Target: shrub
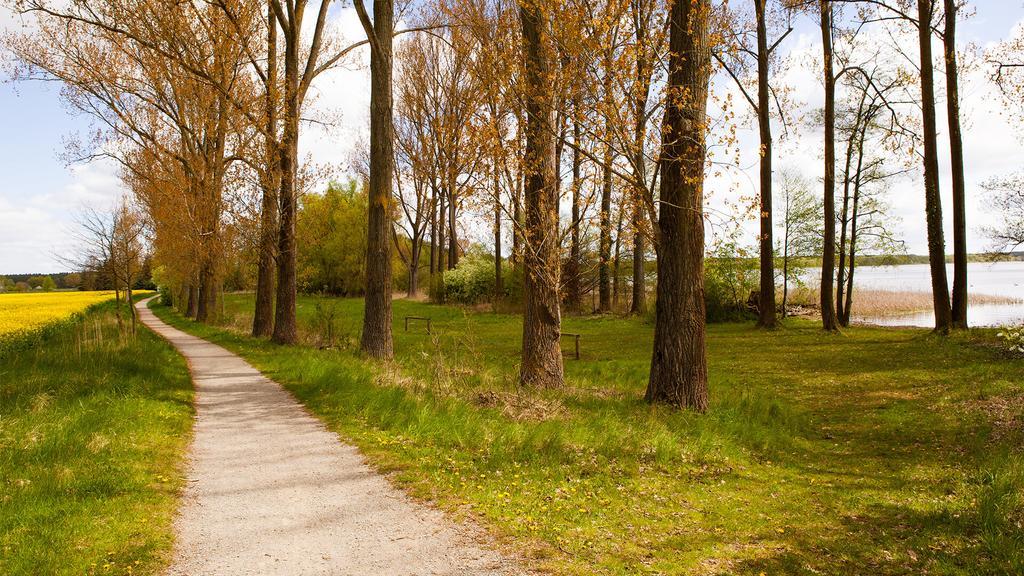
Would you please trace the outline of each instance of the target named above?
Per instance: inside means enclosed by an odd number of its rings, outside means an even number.
[[[484,302],[492,298],[495,293],[495,275],[493,259],[484,254],[469,254],[459,262],[455,269],[445,272],[443,277],[445,301],[453,303],[474,304]]]
[[[1008,327],[996,334],[1005,344],[1010,351],[1019,354],[1024,354],[1024,325],[1017,327]]]
[[[756,259],[750,258],[732,242],[726,242],[719,245],[711,258],[706,259],[705,272],[705,298],[707,319],[711,322],[721,322],[741,320],[751,318],[753,314],[747,306],[747,301],[752,291],[758,288],[759,278]]]
[[[159,302],[162,306],[166,306],[168,307],[173,306],[174,301],[172,291],[170,287],[166,285],[163,285],[158,287],[159,297]]]

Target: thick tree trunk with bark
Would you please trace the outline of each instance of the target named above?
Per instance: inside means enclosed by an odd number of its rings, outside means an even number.
[[[559,270],[557,173],[555,163],[556,127],[552,86],[554,46],[551,37],[551,24],[543,3],[530,2],[520,5],[527,122],[526,127],[527,144],[525,158],[524,210],[525,214],[523,253],[525,268],[523,340],[520,381],[523,385],[550,388],[564,385],[562,356],[560,344]]]
[[[946,78],[947,106],[952,171],[953,215],[954,271],[951,311],[953,328],[964,329],[968,328],[967,254],[965,180],[965,173],[959,99],[958,61],[956,52],[957,0],[945,0],[945,19],[944,46]]]
[[[766,0],[755,0],[757,26],[758,94],[758,120],[761,149],[760,164],[760,285],[758,326],[764,328],[774,328],[776,324],[776,311],[772,208],[772,136],[770,115],[769,52],[766,17]]]
[[[711,69],[710,0],[673,2],[670,14],[670,53],[668,87],[669,92],[664,119],[661,164],[661,203],[658,225],[659,241],[657,297],[654,341],[651,368],[646,400],[704,412],[708,406],[707,367],[705,340],[703,188],[706,156],[706,109]]]
[[[836,331],[838,327],[833,299],[834,293],[836,227],[835,216],[835,142],[836,104],[835,78],[833,66],[832,29],[832,8],[830,0],[820,0],[820,21],[823,46],[825,98],[825,138],[824,145],[825,157],[824,196],[823,200],[824,216],[824,231],[820,296],[820,303],[823,328],[827,331]]]
[[[267,162],[262,192],[260,233],[255,306],[252,335],[258,337],[268,337],[272,335],[274,322],[274,310],[276,239],[278,232],[278,189],[280,185],[279,171],[280,159],[278,152],[277,131],[277,21],[272,7],[268,2],[267,67],[267,89],[265,101],[267,126],[264,140],[266,148]]]
[[[924,152],[925,194],[929,257],[931,274],[936,331],[947,332],[951,326],[952,315],[945,259],[945,246],[940,191],[935,98],[933,81],[934,75],[931,41],[932,0],[918,0],[918,28],[919,33]]]
[[[374,0],[372,25],[364,11],[360,16],[367,34],[371,41],[370,171],[367,257],[367,281],[361,349],[370,356],[387,359],[393,356],[391,290],[391,265],[390,250],[392,186],[394,165],[392,78],[393,58],[392,45],[394,29],[394,0]]]
[[[297,209],[297,155],[300,105],[299,100],[298,42],[290,41],[285,44],[285,114],[281,153],[280,175],[281,181],[279,200],[280,215],[277,258],[277,293],[272,341],[281,344],[294,344],[297,340],[296,309],[297,292],[296,281],[296,254],[295,221]]]

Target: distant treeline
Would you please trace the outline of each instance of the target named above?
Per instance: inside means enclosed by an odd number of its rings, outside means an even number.
[[[114,289],[114,281],[111,275],[102,266],[97,269],[79,272],[37,273],[12,274],[0,275],[0,292],[7,291],[26,291],[40,288],[44,290],[81,290],[86,291]],[[155,289],[151,276],[150,263],[147,258],[143,263],[139,279],[135,282],[134,289]]]
[[[923,264],[929,264],[927,255],[919,255],[894,254],[890,255],[857,255],[857,264],[861,266],[889,266]],[[986,263],[1000,261],[1024,261],[1024,250],[1010,253],[987,253],[969,254],[967,260],[971,263],[982,262]],[[821,267],[821,257],[798,257],[794,259],[799,267]],[[947,255],[946,261],[952,264],[953,256]]]

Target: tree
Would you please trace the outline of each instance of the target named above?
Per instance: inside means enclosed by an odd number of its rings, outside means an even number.
[[[836,294],[836,313],[841,326],[848,327],[852,308],[856,259],[859,250],[870,250],[888,253],[902,246],[892,235],[885,212],[887,207],[880,193],[891,178],[907,173],[908,169],[890,167],[903,149],[904,130],[900,128],[902,122],[889,104],[896,94],[908,88],[907,76],[898,72],[891,74],[881,66],[879,52],[875,51],[867,58],[870,63],[858,67],[856,74],[848,74],[842,77],[849,96],[839,114],[839,132],[845,144],[845,160],[842,171],[842,205],[838,219],[839,231]]]
[[[991,179],[983,185],[990,199],[993,214],[998,214],[997,221],[983,230],[993,243],[992,251],[1006,253],[1011,252],[1024,245],[1024,172],[1019,172],[1013,175]]]
[[[297,284],[300,289],[309,292],[324,292],[335,295],[354,296],[364,295],[366,278],[367,204],[366,190],[353,180],[344,185],[331,183],[323,194],[305,194],[299,206],[296,221],[296,241],[304,248],[298,253],[297,268]]]
[[[926,214],[928,237],[929,262],[931,273],[936,332],[947,332],[953,323],[945,259],[945,247],[939,177],[935,95],[934,88],[934,71],[931,42],[932,38],[931,25],[934,8],[933,0],[917,0],[917,23],[920,52],[920,79],[921,85]]]
[[[361,0],[355,0],[354,4],[370,45],[371,53],[370,168],[368,205],[367,269],[365,308],[361,346],[363,351],[373,357],[388,359],[393,356],[391,294],[391,267],[390,248],[393,174],[394,169],[392,81],[394,18],[393,0],[374,0],[372,22]]]
[[[711,4],[709,0],[673,2],[670,13],[670,45],[668,91],[665,112],[661,161],[661,202],[658,223],[659,244],[657,297],[653,353],[646,400],[704,412],[708,406],[705,311],[703,287],[704,258],[703,187],[706,157],[707,103],[710,81],[712,40],[710,28]]]
[[[66,262],[80,269],[107,274],[112,281],[115,292],[115,309],[119,327],[121,323],[120,307],[122,291],[129,311],[131,334],[136,332],[136,314],[132,302],[133,287],[140,276],[143,259],[143,247],[141,241],[144,230],[144,222],[139,212],[124,199],[115,209],[108,211],[85,209],[78,218],[78,228],[74,235],[78,243],[78,253],[63,258]]]
[[[824,229],[820,294],[820,308],[824,330],[831,332],[838,330],[838,324],[833,300],[834,292],[836,226],[835,211],[835,124],[836,78],[833,61],[834,56],[833,45],[832,5],[830,0],[820,0],[820,22],[823,50],[825,98],[824,125],[825,138],[824,149],[825,160],[823,205]]]
[[[946,82],[946,93],[952,173],[954,263],[954,273],[951,309],[951,325],[955,328],[964,329],[968,328],[967,307],[968,296],[967,287],[966,187],[960,110],[958,59],[956,43],[956,30],[959,5],[962,0],[944,0],[944,15],[945,25],[943,35]]]
[[[279,60],[278,51],[278,27],[273,4],[267,1],[265,86],[263,103],[266,124],[264,128],[265,164],[261,180],[262,193],[261,199],[256,288],[252,335],[258,337],[269,337],[273,335],[274,325],[274,301],[276,285],[277,238],[279,233],[278,211],[279,201],[278,194],[281,183],[280,171],[282,158],[280,152],[278,129],[279,96],[278,85]]]
[[[535,0],[519,0],[519,6],[522,35],[523,96],[526,103],[526,138],[524,200],[525,221],[522,234],[525,272],[523,337],[520,382],[527,386],[549,388],[564,385],[562,355],[560,345],[561,318],[559,300],[558,193],[555,146],[556,142],[555,101],[552,86],[556,70],[554,64],[555,48],[552,36],[552,6]]]
[[[783,293],[782,298],[782,316],[786,317],[790,282],[799,279],[803,268],[794,264],[796,257],[811,257],[820,255],[821,249],[822,201],[811,192],[811,184],[805,177],[791,169],[782,169],[781,175],[778,189],[781,194],[783,217],[780,223],[782,234],[781,244]]]
[[[318,65],[330,0],[320,0],[312,37],[304,62],[300,61],[304,15],[308,0],[270,0],[276,19],[282,30],[285,44],[284,59],[284,107],[283,130],[280,145],[279,231],[277,253],[277,289],[273,341],[282,344],[291,344],[297,342],[296,309],[296,268],[297,248],[295,238],[295,217],[297,209],[297,175],[299,128],[301,109],[307,92],[315,76],[325,68]]]
[[[757,116],[760,145],[759,212],[760,229],[759,240],[760,280],[758,306],[758,327],[773,328],[776,324],[776,307],[772,207],[773,161],[772,108],[773,89],[770,84],[771,70],[776,49],[793,30],[789,27],[775,39],[769,38],[769,21],[771,17],[769,0],[754,0],[756,36],[756,48],[752,49],[741,45],[732,50],[742,67],[744,56],[752,55],[756,61],[757,93],[756,101],[749,93],[744,83],[723,57],[716,56],[735,81],[741,92]],[[733,34],[740,39],[745,37],[741,30]]]
[[[928,249],[936,332],[947,333],[953,326],[953,317],[945,259],[945,243],[940,189],[934,73],[932,42],[935,11],[937,0],[916,0],[916,10],[913,9],[914,0],[874,0],[866,2],[873,11],[866,12],[865,21],[892,21],[906,23],[917,31],[918,58],[916,63],[920,80],[921,138],[924,151],[923,156],[925,203]],[[951,61],[947,61],[947,80],[954,81],[947,95],[957,100],[949,104],[951,132],[959,133],[958,95],[956,57]],[[946,22],[953,27],[945,32],[950,38],[946,49],[955,51],[955,8],[952,12],[954,22]],[[962,273],[964,282],[963,295],[966,296],[966,236],[964,236]],[[954,197],[963,196],[961,184],[954,184]],[[954,149],[954,173],[962,169],[955,166],[958,162]],[[959,210],[962,198],[954,200]],[[957,144],[951,141],[952,148],[957,148]],[[954,174],[955,181],[960,177]]]

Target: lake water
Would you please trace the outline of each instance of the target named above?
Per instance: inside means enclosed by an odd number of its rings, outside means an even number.
[[[969,305],[968,318],[970,326],[995,326],[1024,324],[1024,262],[997,262],[993,263],[968,263],[968,293],[1013,298],[1014,303],[1000,304]],[[855,284],[857,288],[914,292],[931,292],[930,270],[927,264],[894,266],[870,266],[858,267],[855,273]],[[852,320],[890,326],[911,326],[934,327],[934,314],[930,311],[905,315],[877,317],[862,317],[856,315],[856,304],[854,304]],[[951,286],[953,276],[952,265],[948,264],[947,272]]]

